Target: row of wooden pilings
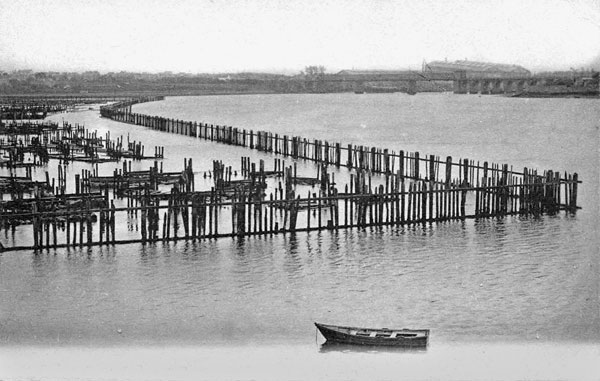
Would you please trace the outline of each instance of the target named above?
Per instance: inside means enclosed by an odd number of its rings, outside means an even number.
[[[77,105],[97,103],[104,103],[118,100],[123,102],[134,99],[130,97],[87,96],[0,96],[0,129],[2,124],[2,120],[19,120],[44,119],[48,114],[64,112],[74,108]]]
[[[579,182],[577,174],[561,174],[550,170],[540,175],[526,168],[521,172],[515,171],[507,164],[482,163],[467,159],[454,161],[450,155],[443,160],[433,155],[422,155],[418,152],[393,151],[386,149],[329,142],[315,139],[311,140],[300,137],[281,136],[270,132],[241,129],[229,126],[223,126],[131,113],[131,105],[148,100],[140,99],[119,104],[119,103],[101,108],[101,115],[114,120],[138,125],[165,132],[189,136],[221,143],[246,147],[298,159],[313,161],[318,163],[383,174],[398,174],[403,178],[430,181],[449,185],[453,183],[463,187],[473,186],[480,182],[483,187],[493,178],[502,178],[506,185],[512,185],[519,181],[525,184],[542,183],[564,183],[570,196],[564,207],[573,210],[577,210],[577,186]],[[161,99],[148,98],[152,101]],[[553,175],[548,178],[547,173]]]
[[[375,185],[376,180],[365,170],[351,175],[349,183],[338,189],[331,180],[332,174],[322,173],[322,187],[302,190],[294,186],[293,165],[284,170],[285,191],[279,198],[276,191],[266,195],[259,180],[250,187],[237,187],[231,197],[225,197],[214,187],[208,191],[195,191],[190,182],[183,179],[167,194],[156,194],[149,185],[130,195],[131,202],[125,207],[115,207],[113,200],[109,200],[109,184],[98,193],[90,192],[79,196],[80,206],[56,211],[46,203],[42,210],[35,205],[31,214],[21,214],[19,218],[31,218],[33,222],[33,249],[86,246],[138,242],[143,243],[184,239],[210,239],[222,237],[241,237],[249,235],[269,235],[294,232],[422,224],[481,217],[554,213],[561,209],[559,184],[535,182],[540,178],[532,172],[531,177],[524,183],[520,181],[510,185],[502,178],[491,177],[486,184],[473,187],[405,179],[398,174],[386,175],[383,183]],[[250,173],[249,177],[259,179],[266,172],[262,163],[259,171]],[[185,166],[186,176],[193,175],[190,160]],[[222,164],[215,175],[215,180],[222,179],[223,169]],[[134,226],[135,233],[121,230],[126,226]],[[564,194],[567,200],[572,195]]]
[[[99,209],[92,208],[90,199],[84,199],[85,206],[72,211],[50,212],[41,212],[37,210],[37,204],[33,204],[33,211],[31,215],[32,220],[33,240],[33,249],[67,247],[87,246],[107,244],[113,244],[117,242],[115,235],[115,228],[116,224],[115,215],[115,207],[112,201],[109,208]],[[98,234],[94,237],[93,230],[97,222]],[[95,215],[98,214],[99,218]]]
[[[82,125],[73,125],[63,122],[61,126],[55,123],[46,123],[8,124],[6,130],[0,130],[0,134],[7,138],[0,138],[0,153],[8,154],[10,160],[0,162],[0,166],[17,167],[44,165],[51,159],[58,159],[63,162],[82,161],[94,163],[119,160],[123,158],[130,158],[135,160],[154,159],[164,159],[164,147],[155,146],[153,155],[145,156],[145,147],[142,142],[130,141],[128,135],[126,146],[121,135],[114,141],[110,139],[110,131],[104,137],[98,136],[97,131],[90,131]]]
[[[36,193],[30,213],[15,213],[3,208],[0,212],[0,221],[12,219],[30,220],[33,226],[33,246],[26,247],[35,249],[139,242],[143,243],[184,239],[207,239],[321,230],[423,224],[483,217],[553,213],[563,210],[574,211],[577,207],[578,174],[562,174],[551,171],[538,172],[526,168],[519,174],[508,166],[484,163],[480,165],[465,159],[454,163],[450,157],[443,161],[433,155],[423,157],[418,153],[400,153],[374,148],[348,146],[349,165],[341,161],[343,146],[320,141],[304,144],[305,139],[295,137],[290,141],[303,142],[295,146],[271,133],[236,132],[230,137],[236,136],[251,147],[300,159],[290,153],[306,151],[306,158],[319,164],[315,178],[298,178],[295,163],[288,166],[276,157],[272,171],[266,171],[263,160],[257,165],[242,157],[240,171],[245,180],[233,180],[234,168],[214,160],[211,174],[215,185],[209,190],[196,191],[191,160],[185,160],[183,172],[163,173],[156,162],[148,171],[131,172],[126,163],[111,176],[100,177],[95,170],[76,175],[75,183],[80,185],[73,195],[64,194],[65,170],[60,169],[58,187],[51,186],[60,197],[49,198]],[[198,134],[193,137],[227,136],[233,128],[190,123]],[[341,184],[327,168],[333,165],[352,167],[349,183]],[[180,133],[185,124],[172,120],[164,123],[170,133]],[[268,175],[279,177],[279,189],[266,187]],[[108,192],[115,198],[127,197],[127,206],[116,207]],[[158,184],[174,184],[169,192],[159,191]],[[11,249],[24,249],[23,245],[15,244]]]

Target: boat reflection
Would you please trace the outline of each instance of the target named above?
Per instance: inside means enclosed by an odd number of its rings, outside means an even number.
[[[344,344],[327,341],[320,345],[319,352],[322,353],[336,352],[349,353],[427,353],[427,347],[415,347],[411,348],[407,347],[397,347],[375,346],[368,346]]]

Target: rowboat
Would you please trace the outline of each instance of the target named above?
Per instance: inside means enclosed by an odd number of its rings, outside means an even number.
[[[429,333],[429,329],[398,329],[380,328],[382,329],[351,327],[339,326],[323,324],[315,322],[315,325],[328,342],[332,342],[340,344],[346,344],[372,346],[387,346],[411,348],[422,348],[427,346]]]

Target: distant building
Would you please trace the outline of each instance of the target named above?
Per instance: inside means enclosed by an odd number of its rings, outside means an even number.
[[[478,77],[527,77],[531,76],[531,72],[523,67],[516,65],[502,64],[481,62],[462,60],[452,62],[442,61],[431,61],[433,62],[423,64],[423,71],[440,72],[466,72],[467,77],[477,76]]]

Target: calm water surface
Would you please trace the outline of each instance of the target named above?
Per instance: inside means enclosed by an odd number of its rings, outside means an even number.
[[[42,253],[14,252],[0,254],[0,378],[16,379],[82,379],[185,379],[197,374],[206,379],[399,379],[501,379],[506,378],[597,379],[600,332],[598,277],[598,161],[600,101],[577,99],[519,99],[441,94],[409,96],[397,94],[273,95],[177,97],[133,107],[137,112],[393,149],[510,164],[519,167],[578,172],[581,179],[578,213],[528,218],[515,217],[420,226],[301,234],[240,240],[234,239],[145,246],[133,245]],[[89,128],[142,141],[148,146],[165,145],[165,170],[181,170],[184,157],[193,157],[196,172],[211,169],[211,159],[219,158],[239,169],[240,155],[266,159],[269,167],[274,157],[255,152],[152,131],[99,118],[97,111],[55,115],[52,119],[83,123]],[[351,325],[431,328],[430,348],[424,353],[320,351],[321,337],[315,337],[313,320]],[[102,164],[101,173],[112,173],[113,164]],[[301,163],[300,171],[314,171],[313,165]],[[133,164],[143,170],[150,162]],[[237,371],[224,365],[237,362]]]

